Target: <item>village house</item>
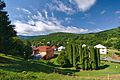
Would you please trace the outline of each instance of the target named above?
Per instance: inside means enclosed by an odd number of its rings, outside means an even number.
[[[54,49],[50,46],[41,46],[37,47],[33,47],[33,55],[36,57],[42,58],[46,60],[51,58],[54,57]]]
[[[86,47],[86,44],[83,44],[82,47]]]
[[[107,48],[104,46],[100,44],[97,45],[93,47],[100,49],[99,50],[100,54],[107,54]]]
[[[65,47],[64,46],[60,46],[59,48],[58,46],[58,51],[66,50],[65,49]]]

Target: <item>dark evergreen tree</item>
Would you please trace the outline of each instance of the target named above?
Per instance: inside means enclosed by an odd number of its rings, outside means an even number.
[[[6,53],[11,49],[10,46],[11,42],[11,38],[16,36],[16,33],[14,29],[15,26],[13,25],[11,25],[11,21],[10,21],[7,13],[4,9],[6,6],[4,2],[5,1],[2,1],[0,0],[0,52],[2,53]]]
[[[85,61],[86,53],[86,49],[87,48],[83,47],[82,58],[82,69],[85,70]]]
[[[100,53],[98,47],[96,50],[97,55],[98,67],[100,66]]]
[[[80,63],[79,61],[80,67],[81,69],[82,67],[83,55],[83,49],[81,45],[79,45],[79,57],[80,61],[79,59]]]
[[[71,65],[73,65],[73,48],[72,44],[68,44],[66,48],[67,49],[66,53],[67,51],[68,58]]]
[[[24,55],[23,53],[24,56],[24,59],[29,59],[32,53],[32,49],[31,44],[29,41],[24,41],[23,48],[24,53],[23,51]]]
[[[95,56],[95,60],[96,68],[94,69],[98,69],[100,64],[100,56],[99,49],[98,48],[94,48],[95,52],[94,54]]]
[[[79,49],[79,45],[77,43],[75,46],[76,51],[75,56],[76,61],[75,64],[76,69],[80,68],[79,64],[80,66],[80,60]]]
[[[95,58],[94,51],[94,47],[90,47],[90,63],[91,69],[95,69]]]
[[[98,59],[97,52],[97,48],[94,48],[94,57],[95,65],[95,69],[99,68],[98,67]]]
[[[64,50],[62,51],[61,52],[57,59],[58,65],[59,63],[61,67],[66,67],[70,66],[70,64],[66,54]]]

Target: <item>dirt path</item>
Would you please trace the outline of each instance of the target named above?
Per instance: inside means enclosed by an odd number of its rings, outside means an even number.
[[[120,60],[120,56],[119,56],[115,54],[112,56],[113,59]]]

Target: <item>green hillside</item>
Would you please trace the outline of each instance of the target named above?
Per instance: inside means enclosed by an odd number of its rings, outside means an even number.
[[[106,62],[101,62],[101,69],[99,70],[95,70],[91,71],[91,70],[86,71],[82,71],[82,69],[80,72],[78,71],[74,68],[62,68],[57,65],[56,66],[55,60],[56,58],[50,60],[44,61],[46,60],[33,60],[25,61],[23,58],[15,56],[10,56],[12,55],[5,56],[4,54],[0,54],[0,80],[90,80],[88,79],[93,80],[98,80],[102,79],[103,80],[107,80],[109,78],[110,80],[114,79],[115,80],[119,80],[120,76],[119,74],[120,72],[120,68],[119,70],[120,65],[116,63]],[[56,68],[59,71],[55,71]]]
[[[113,46],[117,43],[116,42],[120,40],[120,27],[119,27],[117,28],[116,28],[100,32],[94,33],[81,34],[65,33],[62,32],[54,33],[47,35],[38,36],[29,38],[28,40],[31,42],[32,42],[33,45],[46,45],[48,41],[49,42],[50,42],[51,45],[64,45],[68,42],[72,41],[73,42],[85,44],[90,45],[94,45],[99,44],[99,43],[104,45],[108,47],[115,47]]]

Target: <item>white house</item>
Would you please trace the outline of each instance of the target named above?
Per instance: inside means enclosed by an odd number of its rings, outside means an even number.
[[[64,46],[60,46],[59,48],[58,46],[58,51],[65,50],[65,47]]]
[[[86,44],[83,44],[82,47],[86,47]]]
[[[104,46],[100,44],[99,44],[93,47],[100,49],[99,50],[101,55],[102,54],[107,54],[107,48]]]

